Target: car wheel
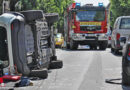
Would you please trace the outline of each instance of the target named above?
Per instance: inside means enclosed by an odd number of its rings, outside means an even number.
[[[122,84],[128,86],[130,86],[130,75],[128,75],[128,72],[130,74],[130,66],[127,65],[128,63],[125,59],[124,57],[122,60]],[[126,68],[126,66],[127,66],[127,67]]]
[[[41,10],[29,10],[27,11],[21,11],[20,13],[24,15],[25,19],[27,22],[34,21],[34,20],[43,18],[44,14],[43,16],[43,11]]]
[[[63,62],[61,60],[57,60],[55,61],[51,61],[50,66],[49,64],[49,69],[59,69],[63,67]]]
[[[46,69],[43,69],[39,70],[32,70],[30,74],[30,77],[38,77],[44,79],[46,79],[48,76],[48,70]]]

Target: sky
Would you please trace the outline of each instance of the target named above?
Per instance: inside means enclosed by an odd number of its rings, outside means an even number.
[[[82,4],[80,5],[89,4],[93,4],[94,6],[98,6],[98,3],[103,3],[105,7],[106,6],[107,6],[109,2],[109,0],[74,0],[77,2]]]

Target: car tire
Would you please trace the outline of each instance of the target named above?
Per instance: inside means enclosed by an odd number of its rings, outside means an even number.
[[[103,41],[103,42],[99,44],[99,50],[106,50],[108,42],[107,41]]]
[[[58,21],[59,17],[60,16],[56,13],[47,13],[46,12],[45,17],[48,23],[53,23],[57,21]]]
[[[27,22],[34,21],[34,20],[43,18],[44,14],[43,16],[43,11],[41,10],[29,10],[27,11],[21,11],[20,13],[24,15],[25,19]]]
[[[48,76],[48,70],[46,69],[43,69],[39,70],[32,70],[30,74],[30,77],[38,77],[44,79],[46,79]]]
[[[63,67],[63,61],[59,60],[55,60],[57,61],[51,61],[49,67],[49,69],[59,69]]]

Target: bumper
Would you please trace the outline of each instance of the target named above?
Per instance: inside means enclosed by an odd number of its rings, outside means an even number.
[[[125,45],[125,44],[119,41],[117,41],[115,45],[115,49],[120,50],[122,50],[124,45]]]
[[[104,42],[108,43],[107,42],[106,40],[99,41],[95,40],[85,40],[79,41],[80,40],[76,41],[75,42],[81,45],[94,45],[98,46]]]
[[[56,42],[55,45],[59,46],[63,44],[63,42]]]
[[[104,34],[73,34],[72,37],[73,40],[78,41],[87,41],[85,40],[90,41],[104,41],[108,40],[108,37]]]

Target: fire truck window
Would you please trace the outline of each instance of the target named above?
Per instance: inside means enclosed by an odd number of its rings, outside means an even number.
[[[81,21],[104,21],[105,19],[105,12],[103,11],[78,11],[76,15],[76,20]]]
[[[9,60],[8,55],[8,50],[7,37],[7,33],[5,28],[0,26],[0,67],[7,67],[9,63],[8,62],[8,58]]]

